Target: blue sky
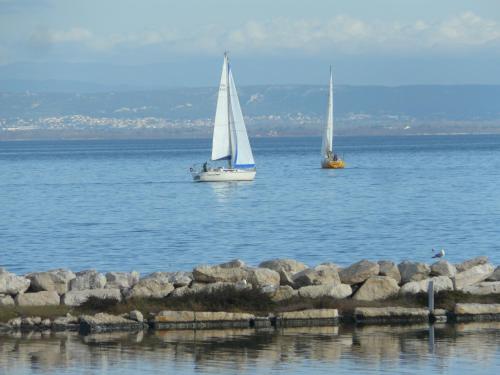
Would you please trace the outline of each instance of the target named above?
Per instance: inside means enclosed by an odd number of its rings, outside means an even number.
[[[148,66],[152,64],[179,69],[179,74],[189,76],[189,69],[210,69],[220,60],[224,50],[229,50],[235,66],[240,66],[239,81],[245,84],[258,83],[322,83],[329,64],[333,64],[338,82],[356,84],[496,83],[500,85],[500,1],[496,0],[417,0],[315,0],[257,0],[251,1],[231,0],[141,0],[0,0],[0,66],[19,63],[71,64]],[[210,83],[213,76],[198,73],[185,81],[190,85],[205,85]]]

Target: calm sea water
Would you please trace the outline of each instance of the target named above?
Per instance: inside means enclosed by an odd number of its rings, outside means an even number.
[[[191,164],[205,161],[210,155],[210,140],[63,141],[55,142],[0,142],[0,265],[18,273],[61,267],[77,270],[95,268],[102,271],[135,269],[143,273],[151,271],[189,269],[199,263],[216,263],[239,257],[252,265],[273,257],[296,258],[312,265],[327,261],[344,265],[362,258],[400,261],[404,259],[431,261],[431,248],[446,248],[448,260],[455,262],[478,255],[489,255],[493,262],[500,263],[500,136],[428,136],[424,137],[338,137],[337,147],[348,163],[345,170],[320,170],[319,138],[261,138],[252,140],[258,171],[256,181],[248,183],[193,183],[188,171]]]
[[[424,325],[420,326],[390,327],[381,326],[353,327],[292,328],[276,331],[233,330],[211,331],[167,331],[150,334],[98,334],[85,337],[69,334],[0,336],[0,373],[12,375],[37,374],[117,374],[121,375],[150,374],[386,374],[497,374],[500,367],[500,323],[470,323],[465,325],[428,327]]]

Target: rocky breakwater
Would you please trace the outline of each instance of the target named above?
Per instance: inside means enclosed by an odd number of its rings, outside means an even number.
[[[175,306],[176,301],[183,300],[184,306],[194,299],[202,304],[198,309],[206,309],[198,296],[203,296],[207,302],[224,299],[226,290],[244,293],[253,293],[245,307],[245,297],[239,306],[232,306],[233,296],[228,296],[222,305],[243,313],[254,313],[258,308],[260,316],[245,316],[244,320],[220,311],[187,311],[183,316],[194,314],[191,320],[179,321],[177,325],[194,328],[232,325],[226,322],[234,317],[237,326],[257,324],[268,325],[267,320],[277,319],[290,324],[304,324],[307,319],[333,323],[343,317],[332,312],[316,312],[324,303],[345,315],[370,317],[364,320],[377,321],[377,312],[384,321],[393,316],[395,320],[415,316],[423,316],[420,311],[396,310],[401,307],[409,308],[407,301],[414,301],[415,309],[425,307],[416,297],[427,292],[431,281],[436,293],[456,293],[456,296],[489,297],[500,302],[500,269],[490,264],[487,257],[479,257],[455,265],[443,259],[431,264],[407,261],[396,264],[388,260],[377,261],[361,260],[344,268],[332,263],[325,263],[311,267],[294,259],[275,259],[262,262],[256,267],[249,266],[239,259],[216,265],[204,265],[196,267],[190,272],[157,272],[141,277],[138,272],[109,272],[104,274],[92,269],[78,272],[61,269],[17,275],[0,268],[0,311],[13,311],[19,315],[1,329],[27,327],[60,330],[77,328],[86,332],[143,327],[142,321],[122,313],[115,322],[108,316],[89,317],[89,308],[93,314],[107,312],[104,307],[112,302],[118,306],[135,307],[142,306],[143,311],[137,311],[134,316],[155,314],[147,320],[152,327],[170,326],[168,311],[183,309]],[[68,315],[43,318],[24,316],[23,308],[40,308],[60,306]],[[298,306],[300,310],[310,309],[308,318],[287,318],[283,313],[288,313],[292,306]],[[148,311],[140,301],[156,301],[154,311]],[[269,301],[268,305],[249,304],[251,298]],[[375,307],[388,310],[360,310],[353,312],[356,307]],[[209,318],[202,320],[202,313],[213,314],[224,319]],[[458,316],[463,311],[452,307],[448,313]],[[488,312],[484,314],[493,319],[500,314]],[[342,300],[349,304],[350,312],[342,307]],[[209,309],[216,309],[208,303]],[[475,314],[467,313],[468,318]],[[315,305],[314,301],[323,301]]]

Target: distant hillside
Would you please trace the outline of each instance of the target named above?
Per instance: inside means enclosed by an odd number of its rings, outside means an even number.
[[[21,92],[7,92],[0,89],[0,118],[23,117],[56,116],[79,114],[93,116],[108,116],[132,118],[149,116],[176,119],[192,119],[213,117],[217,91],[216,87],[206,88],[187,88],[167,89],[159,91],[125,91],[117,90],[106,92],[66,92],[70,86],[88,89],[96,86],[91,84],[55,82],[38,83],[38,85],[32,84],[33,89]],[[462,86],[403,86],[395,87],[373,86],[335,86],[335,116],[344,117],[354,114],[407,116],[418,119],[447,120],[494,120],[500,118],[500,86],[474,85]],[[306,115],[323,116],[325,112],[327,90],[326,86],[300,85],[244,86],[239,88],[240,101],[246,116],[282,115],[301,113]],[[63,88],[64,92],[45,92],[51,85],[54,91]],[[39,93],[36,87],[45,86]]]
[[[129,91],[125,88],[102,92],[97,85],[71,82],[45,81],[36,84],[22,83],[31,90],[0,91],[0,139],[16,139],[54,137],[141,137],[210,136],[218,88],[176,88],[160,90]],[[334,108],[337,134],[399,134],[500,133],[500,85],[420,86],[350,86],[340,85],[335,87]],[[250,135],[319,135],[325,119],[327,95],[327,87],[315,85],[263,85],[239,87],[240,100]]]

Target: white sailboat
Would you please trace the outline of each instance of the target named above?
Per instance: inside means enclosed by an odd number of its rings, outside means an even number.
[[[202,168],[198,170],[191,168],[191,172],[194,180],[201,182],[232,181],[249,181],[254,179],[256,174],[255,164],[245,125],[232,73],[227,54],[225,54],[224,59],[221,78],[218,95],[212,144],[212,161],[227,160],[227,167],[209,167],[208,163],[204,163]]]
[[[329,90],[328,107],[327,122],[323,134],[321,154],[322,154],[322,168],[333,169],[339,169],[344,168],[345,162],[338,157],[338,155],[333,152],[333,81],[332,70],[330,66],[330,79]]]

